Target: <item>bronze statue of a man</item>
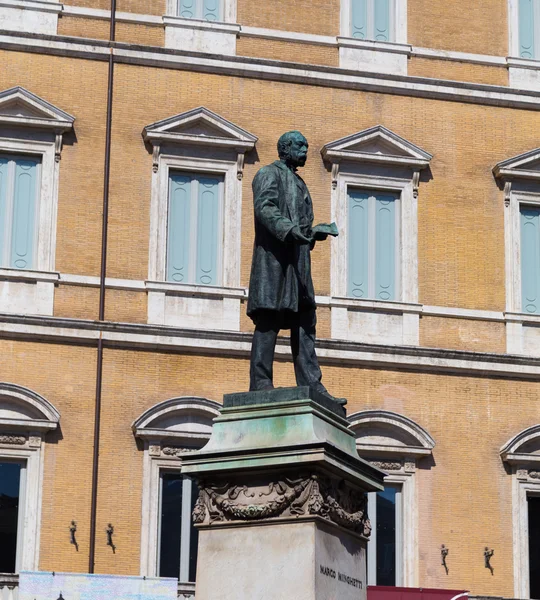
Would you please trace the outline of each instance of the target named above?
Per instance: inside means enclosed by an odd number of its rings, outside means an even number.
[[[321,382],[322,375],[315,352],[316,308],[314,289],[311,274],[310,252],[317,241],[325,240],[331,227],[324,225],[313,228],[313,211],[312,202],[307,186],[297,172],[297,168],[305,165],[308,148],[307,139],[299,131],[291,131],[282,135],[277,144],[279,160],[260,169],[253,180],[255,227],[255,237],[247,311],[255,325],[251,354],[250,375],[250,390],[273,389],[273,363],[275,347],[278,334],[281,329],[291,329],[291,348],[297,385],[311,387],[343,405],[345,400],[332,397]]]

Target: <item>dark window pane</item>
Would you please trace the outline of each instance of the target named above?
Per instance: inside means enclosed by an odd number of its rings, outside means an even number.
[[[395,552],[396,554],[396,488],[392,487],[388,487],[382,492],[378,492],[376,500],[377,524],[377,585],[396,586]]]
[[[530,576],[530,598],[540,599],[540,497],[528,497],[528,518],[529,540],[529,554]]]
[[[15,573],[16,564],[17,529],[19,500],[20,480],[21,465],[16,463],[0,462],[0,572],[7,573]]]
[[[160,559],[159,576],[164,577],[174,577],[179,578],[180,560],[181,518],[183,477],[179,474],[171,473],[162,473],[161,520]]]
[[[198,544],[198,531],[193,525],[191,516],[198,494],[198,489],[194,481],[192,485],[192,497],[187,499],[183,499],[184,477],[178,473],[163,473],[162,478],[160,560],[159,575],[163,577],[172,577],[195,582]],[[189,544],[189,572],[180,577],[181,541],[182,534],[189,530],[190,535]],[[189,521],[182,522],[182,500],[188,501],[191,509]]]
[[[198,529],[194,527],[192,520],[190,518],[190,523],[189,525],[191,529],[190,545],[189,568],[189,582],[196,582],[196,570],[198,547],[198,540],[199,534]],[[192,486],[192,495],[191,512],[192,514],[199,492],[199,490],[194,480]]]

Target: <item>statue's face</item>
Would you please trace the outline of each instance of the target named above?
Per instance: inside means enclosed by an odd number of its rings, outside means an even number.
[[[299,135],[295,135],[292,139],[289,150],[289,161],[292,165],[302,167],[305,165],[307,159],[308,143],[304,137]]]

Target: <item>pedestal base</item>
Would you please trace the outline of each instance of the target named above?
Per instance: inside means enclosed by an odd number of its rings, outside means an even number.
[[[366,545],[371,529],[367,513],[367,492],[383,489],[383,473],[358,457],[354,435],[348,427],[343,408],[309,388],[300,387],[225,396],[223,413],[215,420],[211,438],[204,450],[184,456],[182,472],[196,478],[200,491],[193,515],[200,534],[196,590],[196,600],[366,600]]]
[[[301,521],[260,526],[224,527],[200,530],[196,595],[197,600],[366,600],[366,541],[336,527],[315,521]]]

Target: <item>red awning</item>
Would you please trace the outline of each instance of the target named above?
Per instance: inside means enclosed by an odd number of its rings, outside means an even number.
[[[437,589],[421,588],[411,588],[387,586],[368,586],[367,591],[367,600],[451,600],[459,598],[465,599],[468,595],[468,591],[460,590]]]

